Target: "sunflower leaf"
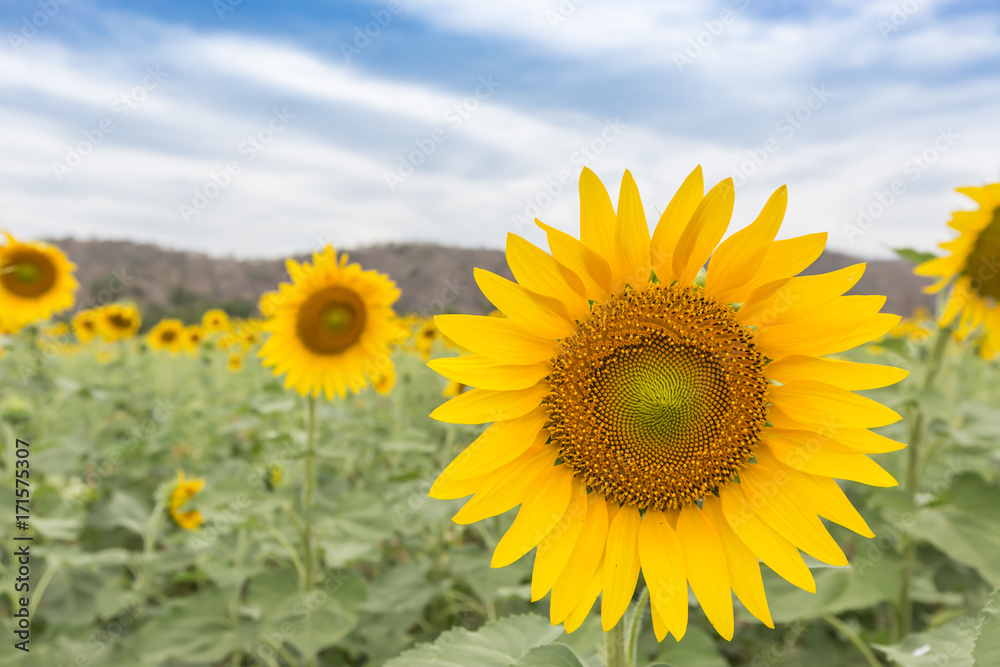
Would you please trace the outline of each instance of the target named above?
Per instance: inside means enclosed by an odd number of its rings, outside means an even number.
[[[907,260],[916,265],[918,265],[935,258],[936,256],[934,253],[918,251],[910,248],[893,248],[893,251],[902,258]]]

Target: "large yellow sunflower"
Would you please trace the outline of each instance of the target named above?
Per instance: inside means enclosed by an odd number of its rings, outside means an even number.
[[[79,286],[73,275],[76,267],[59,248],[40,242],[19,242],[10,233],[5,233],[6,243],[0,245],[0,314],[14,328],[30,323],[47,319],[52,315],[73,305],[75,291]]]
[[[148,334],[149,345],[154,349],[165,350],[174,353],[180,352],[184,347],[186,342],[184,335],[184,325],[179,319],[164,319],[159,322],[152,328]]]
[[[97,315],[98,331],[104,341],[109,342],[129,339],[136,335],[141,325],[141,316],[137,308],[133,304],[117,303],[104,306],[96,311]]]
[[[447,315],[435,318],[440,331],[474,354],[431,361],[429,365],[451,380],[476,387],[441,406],[431,416],[453,423],[495,422],[445,469],[430,490],[434,498],[473,496],[453,519],[464,525],[520,506],[516,520],[494,550],[493,567],[508,565],[536,547],[531,596],[537,600],[551,590],[550,620],[576,630],[600,594],[603,628],[615,627],[633,596],[640,570],[650,591],[655,635],[682,637],[687,623],[689,584],[718,633],[729,639],[735,630],[731,589],[755,617],[772,626],[757,559],[797,586],[815,592],[815,583],[798,549],[835,566],[848,562],[820,520],[821,516],[871,538],[872,533],[833,478],[891,487],[896,480],[865,455],[904,447],[867,429],[898,421],[897,413],[852,391],[890,385],[906,376],[906,370],[823,358],[879,337],[897,324],[899,316],[880,313],[884,296],[842,296],[862,275],[864,264],[817,276],[795,277],[822,253],[825,233],[774,242],[786,207],[786,188],[777,190],[754,222],[722,242],[733,210],[734,188],[730,178],[705,193],[700,166],[691,173],[664,211],[651,237],[634,178],[625,171],[616,215],[605,187],[587,168],[580,179],[581,240],[543,224],[551,254],[512,234],[507,239],[507,260],[517,282],[476,269],[477,284],[507,318]]]
[[[985,358],[993,358],[1000,350],[1000,182],[980,187],[963,187],[956,190],[969,197],[981,207],[972,211],[965,210],[953,212],[949,226],[959,232],[959,237],[939,245],[944,250],[950,251],[950,255],[935,258],[920,265],[915,270],[916,274],[940,278],[927,291],[936,293],[952,283],[952,290],[941,318],[941,326],[947,326],[958,319],[957,335],[963,339],[980,326],[984,326],[985,334],[980,352]]]
[[[389,345],[395,338],[396,331],[392,306],[401,293],[387,276],[372,270],[363,270],[359,263],[348,264],[347,254],[338,255],[332,246],[327,246],[322,252],[313,254],[313,264],[288,260],[286,264],[292,283],[281,283],[279,292],[265,294],[261,299],[261,313],[272,313],[262,327],[271,334],[258,354],[276,375],[285,374],[285,385],[303,395],[317,396],[322,391],[329,400],[336,394],[343,398],[348,390],[357,392],[367,385],[372,375],[389,357]]]

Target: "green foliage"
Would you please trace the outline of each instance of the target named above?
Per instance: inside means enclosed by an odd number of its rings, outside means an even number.
[[[935,258],[936,256],[934,253],[918,251],[910,248],[892,248],[900,257],[909,261],[916,265],[918,265]]]

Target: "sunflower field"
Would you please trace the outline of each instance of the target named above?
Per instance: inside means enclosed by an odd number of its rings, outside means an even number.
[[[467,667],[1000,666],[1000,283],[1000,184],[959,190],[973,201],[947,221],[957,234],[936,256],[900,249],[919,275],[934,276],[940,307],[904,318],[882,312],[884,296],[847,294],[865,272],[863,263],[820,275],[798,275],[824,252],[825,233],[777,240],[788,195],[779,187],[753,221],[731,221],[735,192],[731,178],[707,188],[697,167],[668,200],[660,219],[648,221],[632,175],[625,171],[617,201],[588,168],[581,174],[579,234],[545,226],[547,251],[511,234],[506,257],[515,281],[477,268],[474,281],[498,310],[490,315],[444,314],[428,319],[394,311],[400,286],[328,246],[304,262],[287,261],[288,279],[260,298],[256,316],[244,320],[210,309],[198,322],[146,321],[135,303],[79,308],[73,261],[54,245],[7,236],[0,248],[0,439],[3,453],[0,666]]]

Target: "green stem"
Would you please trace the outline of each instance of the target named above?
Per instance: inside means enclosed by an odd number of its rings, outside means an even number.
[[[626,656],[628,660],[628,667],[635,667],[638,663],[638,637],[641,629],[643,614],[646,606],[649,602],[649,589],[644,586],[643,590],[630,615],[628,625],[626,632]]]
[[[623,622],[619,621],[613,628],[605,632],[606,662],[607,667],[629,667],[628,658],[626,651],[625,638],[625,626]]]
[[[868,664],[872,667],[882,667],[882,663],[878,659],[864,640],[845,623],[833,615],[828,614],[823,616],[824,620],[853,644],[865,658]]]
[[[45,591],[55,574],[60,569],[61,563],[57,558],[51,562],[43,573],[38,583],[34,593],[29,602],[29,614],[33,617]]]
[[[910,409],[910,424],[906,454],[906,466],[904,482],[905,488],[912,496],[918,492],[920,486],[921,458],[921,448],[925,432],[925,422],[924,413],[919,404]],[[911,597],[912,577],[915,567],[917,542],[904,536],[902,581],[897,611],[899,617],[897,641],[910,633],[912,627],[913,605]],[[927,365],[927,369],[922,386],[922,394],[933,387],[942,368],[948,342],[952,333],[952,327],[939,328]]]
[[[303,559],[305,574],[302,584],[303,590],[310,590],[315,576],[315,558],[310,519],[308,513],[313,504],[317,478],[317,472],[315,448],[316,414],[316,400],[314,396],[310,395],[307,400],[306,431],[306,451],[304,461],[304,469],[305,478],[302,491],[302,516],[304,524],[303,535]]]

